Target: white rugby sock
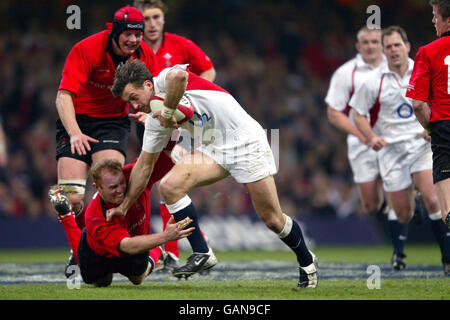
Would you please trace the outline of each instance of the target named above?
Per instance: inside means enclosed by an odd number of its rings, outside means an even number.
[[[185,208],[190,205],[192,201],[188,195],[185,195],[185,196],[173,204],[167,204],[166,202],[166,206],[168,210],[171,214],[173,214]]]

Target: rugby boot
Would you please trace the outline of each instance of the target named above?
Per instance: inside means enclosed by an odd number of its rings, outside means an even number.
[[[316,255],[314,253],[310,252],[313,258],[313,262],[309,265],[305,267],[303,267],[299,266],[299,281],[297,287],[297,289],[304,288],[316,288],[318,283],[318,271],[317,273],[318,265],[318,259]]]
[[[50,201],[50,202],[56,211],[57,213],[58,219],[60,220],[70,215],[73,215],[71,205],[65,192],[59,185],[54,185],[49,189],[48,193],[48,197]]]
[[[391,264],[393,269],[399,271],[397,270],[405,269],[407,265],[405,259],[406,259],[406,255],[402,253],[394,253],[391,260]]]
[[[174,277],[180,278],[184,277],[186,279],[192,275],[199,272],[210,269],[216,265],[218,261],[210,247],[208,253],[193,253],[187,260],[186,264],[180,267],[174,269],[172,273]]]

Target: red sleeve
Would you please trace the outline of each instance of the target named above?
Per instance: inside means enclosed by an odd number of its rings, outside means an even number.
[[[174,165],[172,158],[163,151],[160,154],[156,163],[155,164],[152,174],[146,187],[150,190],[154,184],[160,180],[171,170]],[[137,158],[133,163],[125,165],[123,171],[128,183],[132,168],[133,168],[137,161]]]
[[[90,72],[90,68],[88,59],[84,51],[84,47],[79,42],[70,52],[66,60],[64,68],[62,74],[62,79],[60,83],[59,90],[68,90],[77,95],[79,91],[83,84],[87,82]]]
[[[86,217],[88,217],[86,221],[87,240],[89,245],[93,251],[100,255],[109,257],[112,256],[118,256],[122,255],[118,248],[121,240],[126,237],[130,237],[129,233],[123,227],[118,224],[117,219],[113,219],[110,223],[103,216],[99,198],[98,196],[92,200],[86,212]]]
[[[422,47],[416,55],[415,60],[414,66],[406,94],[406,96],[413,99],[427,102],[429,99],[430,84],[431,80],[430,75],[430,61],[425,51]]]
[[[185,47],[187,51],[188,57],[188,62],[190,65],[190,71],[198,75],[199,75],[205,71],[209,70],[213,68],[213,64],[209,57],[192,41],[187,38],[185,42]]]

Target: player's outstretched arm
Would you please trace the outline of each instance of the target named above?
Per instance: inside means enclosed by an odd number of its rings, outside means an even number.
[[[132,205],[137,199],[147,186],[155,164],[159,156],[159,152],[155,153],[149,153],[142,150],[140,155],[130,174],[130,178],[126,195],[124,200],[118,207],[107,210],[106,217],[108,222],[112,220],[113,216],[117,216],[121,218],[125,217],[128,211]]]
[[[121,240],[119,244],[119,250],[132,255],[144,252],[148,252],[149,250],[157,247],[167,242],[181,239],[186,237],[190,235],[195,228],[193,227],[185,230],[184,228],[190,224],[193,220],[188,217],[180,221],[173,225],[173,217],[171,217],[168,222],[164,231],[159,233],[152,234],[146,235],[142,235],[131,237],[127,237]]]
[[[80,155],[85,155],[87,151],[91,150],[89,143],[98,143],[99,141],[88,136],[82,133],[76,120],[75,109],[73,104],[72,93],[66,90],[59,90],[57,94],[56,103],[56,107],[60,118],[63,125],[70,137],[71,149],[72,155],[76,152]]]

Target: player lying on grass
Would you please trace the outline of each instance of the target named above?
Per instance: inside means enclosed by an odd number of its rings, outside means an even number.
[[[167,254],[159,247],[168,241],[178,240],[190,235],[195,228],[183,229],[193,221],[187,218],[173,224],[173,217],[169,220],[164,231],[156,234],[150,234],[150,191],[153,184],[160,179],[162,174],[168,170],[161,166],[172,162],[166,153],[162,153],[157,165],[161,170],[155,171],[144,190],[129,209],[126,219],[115,218],[111,221],[106,221],[106,210],[122,203],[124,198],[131,171],[135,163],[123,167],[119,161],[112,159],[105,159],[95,164],[91,170],[93,185],[97,191],[87,209],[85,219],[86,227],[81,231],[78,227],[69,201],[64,191],[57,185],[51,188],[49,192],[49,199],[57,212],[58,217],[64,228],[75,259],[78,264],[82,278],[85,283],[103,287],[111,284],[113,277],[113,273],[119,273],[125,276],[134,284],[140,284],[153,271],[163,268]]]
[[[283,213],[281,209],[273,176],[277,170],[273,154],[268,142],[266,134],[261,125],[248,115],[236,100],[224,89],[185,70],[186,66],[180,65],[164,69],[155,79],[143,63],[136,60],[125,64],[117,70],[112,91],[114,95],[119,96],[136,108],[149,107],[151,98],[156,94],[165,92],[164,108],[147,118],[142,150],[136,165],[131,174],[130,183],[125,199],[120,206],[107,211],[108,219],[117,216],[126,218],[128,210],[148,183],[159,155],[170,138],[174,127],[178,127],[174,114],[180,99],[184,96],[191,102],[196,116],[182,125],[194,138],[196,149],[182,158],[161,181],[159,191],[175,221],[181,221],[187,217],[191,218],[196,228],[188,239],[194,252],[188,259],[187,264],[172,271],[175,277],[186,277],[214,265],[216,260],[210,249],[204,243],[203,236],[198,230],[198,216],[195,208],[187,194],[193,188],[214,183],[231,175],[238,182],[244,184],[251,198],[256,212],[269,229],[276,233],[285,244],[291,248],[296,255],[299,266],[299,287],[317,287],[317,259],[308,249],[298,223],[289,216]]]

